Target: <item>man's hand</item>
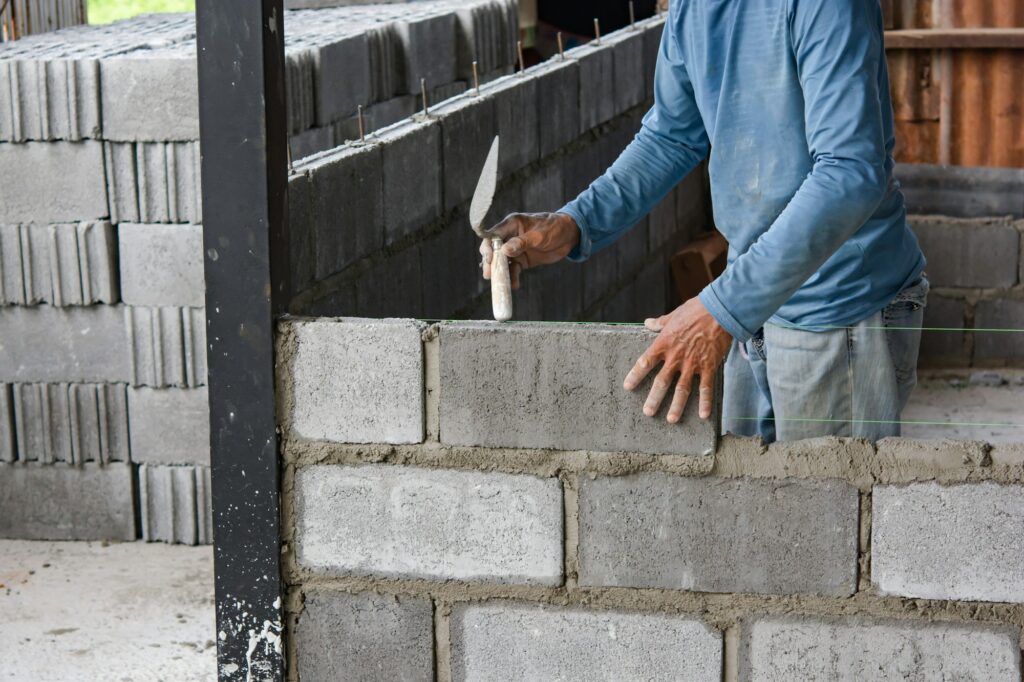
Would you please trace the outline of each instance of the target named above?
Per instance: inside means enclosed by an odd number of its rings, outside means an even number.
[[[503,239],[502,252],[509,260],[512,288],[518,290],[521,270],[554,263],[565,258],[579,242],[580,232],[574,220],[568,215],[560,213],[540,213],[530,214],[516,213],[510,215],[487,232]],[[490,240],[484,239],[480,248],[483,261],[483,277],[490,280],[492,248]]]
[[[700,374],[699,415],[703,420],[710,417],[712,409],[715,373],[724,360],[729,350],[732,338],[709,313],[697,297],[691,299],[667,315],[645,320],[647,329],[659,332],[655,340],[638,360],[625,379],[624,388],[632,392],[659,363],[664,363],[654,380],[643,410],[646,416],[655,416],[672,383],[676,384],[666,421],[676,423],[680,420],[691,390],[693,374]]]

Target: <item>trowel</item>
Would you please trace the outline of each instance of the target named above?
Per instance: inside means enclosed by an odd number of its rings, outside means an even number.
[[[511,280],[508,258],[501,252],[503,243],[502,239],[483,230],[482,225],[492,202],[497,182],[499,139],[497,135],[493,141],[487,156],[470,205],[469,218],[473,230],[480,239],[489,240],[492,248],[491,273],[491,287],[493,316],[496,321],[503,322],[511,319],[513,312]]]

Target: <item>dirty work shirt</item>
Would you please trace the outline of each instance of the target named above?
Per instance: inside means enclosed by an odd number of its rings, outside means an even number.
[[[855,324],[881,310],[923,271],[924,258],[906,222],[903,198],[892,175],[893,122],[882,36],[882,18],[878,0],[675,0],[670,6],[655,73],[655,105],[645,116],[640,132],[606,173],[563,209],[581,228],[581,243],[569,257],[577,261],[612,243],[638,221],[708,154],[715,222],[730,244],[726,272],[700,294],[701,301],[721,325],[738,341],[746,341],[768,320],[777,325],[815,329]]]

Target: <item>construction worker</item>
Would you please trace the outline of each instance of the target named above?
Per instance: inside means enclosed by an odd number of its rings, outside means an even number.
[[[929,284],[923,275],[925,260],[905,219],[904,200],[892,175],[894,136],[880,5],[877,0],[674,0],[670,5],[655,72],[655,101],[635,138],[603,176],[557,213],[513,214],[492,229],[503,238],[515,287],[521,270],[562,260],[582,261],[619,238],[707,156],[716,226],[729,242],[728,266],[717,280],[675,310],[644,324],[658,335],[625,378],[625,389],[634,390],[651,372],[656,374],[642,411],[654,417],[666,400],[668,422],[680,420],[695,375],[699,375],[699,415],[711,416],[715,373],[724,364],[723,430],[781,441],[829,434],[873,438],[899,434],[899,416],[915,383],[922,315]],[[484,276],[489,277],[490,246],[483,240]]]

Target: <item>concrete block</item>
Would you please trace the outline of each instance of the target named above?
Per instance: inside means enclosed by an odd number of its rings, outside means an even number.
[[[113,461],[129,461],[128,414],[124,384],[77,384],[55,383],[51,384],[15,384],[10,387],[17,445],[17,460],[23,462],[37,462],[46,463],[61,462],[77,464],[92,462],[103,464]]]
[[[102,145],[95,141],[76,142],[29,142],[22,144],[0,143],[0,176],[5,180],[0,185],[0,223],[25,223],[29,222],[52,223],[105,218],[108,214],[104,177],[104,163]]]
[[[200,155],[198,142],[152,142],[128,143],[104,142],[107,165],[107,186],[110,202],[110,213],[114,222],[131,222],[154,223],[178,222],[201,223]]]
[[[345,318],[290,322],[287,326],[292,336],[278,352],[291,379],[289,416],[291,431],[304,438],[341,442],[420,443],[424,436],[422,324],[409,320],[370,320]]]
[[[388,23],[370,27],[366,33],[370,59],[371,90],[373,102],[381,102],[391,99],[396,95],[408,93],[403,88],[405,82],[399,66],[403,56],[400,40],[394,24]]]
[[[561,488],[558,480],[500,473],[426,469],[377,465],[355,466],[315,465],[298,470],[294,490],[298,564],[319,574],[370,575],[395,578],[544,585],[562,584],[563,529]]]
[[[344,36],[319,48],[315,53],[314,91],[316,100],[316,125],[325,126],[354,113],[359,105],[369,105],[372,100],[372,86],[370,70],[370,52],[367,36],[362,33]]]
[[[976,218],[982,216],[1005,216],[1024,217],[1024,168],[990,168],[925,164],[897,164],[894,175],[899,180],[909,213]]]
[[[185,388],[163,388],[133,387],[128,390],[128,410],[131,426],[131,448],[133,461],[148,464],[195,464],[210,465],[210,432],[207,387]]]
[[[1020,250],[1020,234],[1009,220],[978,219],[974,220],[912,216],[908,220],[928,261],[927,271],[932,287],[976,287],[1007,288],[1017,284]]]
[[[615,248],[607,248],[592,255],[583,267],[582,272],[583,281],[582,286],[583,306],[584,310],[588,309],[604,296],[611,293],[618,281],[618,255]]]
[[[756,619],[742,626],[739,656],[739,679],[787,682],[791,680],[874,680],[883,681],[922,680],[977,680],[1015,682],[1020,678],[1019,628],[973,623],[926,623],[907,621],[878,621],[858,618],[832,619],[775,616]]]
[[[1024,602],[1024,487],[983,482],[945,487],[934,483],[913,484],[905,487],[877,486],[873,489],[872,530],[872,583],[880,593],[919,598],[973,601]]]
[[[344,147],[314,158],[295,169],[309,174],[311,205],[314,228],[315,279],[323,279],[343,269],[360,258],[380,249],[384,244],[385,218],[382,189],[381,147],[376,145]]]
[[[139,500],[143,540],[192,545],[212,543],[212,517],[210,471],[208,466],[171,466],[143,464],[139,466]]]
[[[1024,334],[1018,330],[1024,329],[1024,300],[1004,299],[979,301],[975,309],[974,356],[976,361],[1005,360],[1018,360],[1024,357]],[[986,329],[1003,329],[1012,331],[981,331]]]
[[[310,128],[298,134],[289,136],[289,152],[294,162],[335,147],[339,143],[336,139],[334,125],[330,124],[326,126]]]
[[[421,79],[425,80],[426,88],[431,89],[456,80],[456,46],[455,17],[453,13],[437,14],[407,15],[395,22],[395,31],[400,45],[399,78],[402,93],[420,93]]]
[[[116,268],[117,256],[114,229],[110,223],[101,221],[72,224],[36,225],[0,225],[0,303],[23,305],[48,303],[59,306],[117,302],[119,296]]]
[[[580,134],[580,103],[579,99],[580,69],[578,62],[574,60],[556,61],[538,69],[534,78],[537,84],[537,95],[536,104],[538,113],[540,157],[546,157],[576,139]]]
[[[466,81],[457,81],[435,87],[428,95],[428,99],[431,109],[432,114],[434,106],[442,104],[463,94],[468,90],[468,85]]]
[[[315,80],[316,74],[316,51],[310,48],[289,50],[285,52],[287,113],[288,134],[297,134],[314,126],[316,122]]]
[[[646,82],[647,77],[644,52],[645,42],[643,32],[626,29],[615,32],[604,39],[614,54],[613,89],[613,98],[615,113],[619,114],[641,104],[646,98]]]
[[[565,202],[563,186],[563,171],[561,163],[555,162],[546,164],[524,178],[521,190],[522,194],[521,212],[554,212],[561,208]]]
[[[304,606],[295,629],[298,671],[303,680],[321,680],[336,679],[341,674],[350,679],[368,682],[390,682],[394,680],[431,682],[434,678],[433,606],[429,599],[406,596],[385,595],[368,592],[352,594],[323,589],[306,591]]]
[[[600,146],[594,142],[588,141],[564,155],[561,160],[563,167],[563,193],[567,200],[572,200],[589,187],[591,183],[603,173],[606,167],[602,165]]]
[[[302,292],[316,280],[316,269],[315,234],[316,226],[313,208],[312,183],[308,172],[299,171],[291,174],[288,180],[288,223],[289,245],[289,272],[291,279],[291,292],[296,293]]]
[[[616,94],[614,90],[614,53],[612,47],[589,43],[568,51],[565,57],[573,59],[579,64],[579,99],[580,131],[586,131],[610,120],[616,115]],[[541,122],[548,122],[542,113]]]
[[[842,481],[690,478],[659,474],[639,474],[622,477],[580,479],[580,556],[579,579],[580,585],[678,589],[703,592],[850,595],[856,590],[858,533],[858,491]]]
[[[207,375],[205,310],[201,308],[151,307],[125,306],[122,314],[130,369],[127,379],[134,386],[197,386],[205,384]]]
[[[63,140],[78,141],[84,138],[97,138],[100,132],[99,72],[96,59],[80,58],[41,58],[38,54],[29,59],[6,59],[0,62],[0,90],[10,97],[4,108],[0,106],[0,140],[18,142],[30,140]]]
[[[654,77],[664,26],[664,18],[658,17],[644,22],[642,38],[643,42],[645,99],[651,101],[654,97]]]
[[[498,601],[457,607],[453,610],[451,624],[452,656],[452,677],[453,681],[554,680],[721,680],[723,652],[721,633],[696,619],[685,616],[558,608]]]
[[[501,153],[499,159],[499,170],[502,177],[509,175],[537,160],[540,155],[540,125],[538,121],[537,98],[537,80],[531,77],[509,76],[488,84],[485,91],[494,103],[497,132],[501,138]]]
[[[121,290],[123,302],[134,305],[203,307],[205,300],[205,290],[202,225],[120,224],[118,230]]]
[[[439,233],[421,244],[419,262],[421,270],[423,314],[427,319],[452,319],[457,312],[468,306],[477,295],[489,289],[489,284],[483,279],[479,266],[479,240],[470,229],[467,212],[458,211],[452,222]]]
[[[18,334],[0,334],[0,381],[24,383],[31,382],[103,381],[120,382],[127,381],[130,375],[128,348],[123,325],[123,312],[116,306],[72,307],[59,308],[50,306],[27,307],[0,307],[0,329],[17,329]]]
[[[12,390],[12,386],[8,384],[0,384],[0,463],[13,463],[17,457],[17,451],[14,404]]]
[[[101,98],[103,117],[103,139],[114,141],[187,141],[199,139],[198,87],[195,39],[161,48],[136,50],[102,59],[100,63]]]
[[[441,129],[436,120],[422,120],[398,125],[377,135],[382,150],[383,210],[386,243],[391,243],[421,228],[439,216],[443,205],[442,182]]]
[[[648,221],[644,219],[623,234],[614,246],[614,250],[618,260],[618,270],[623,276],[641,272],[644,268],[648,255],[653,248],[649,249],[648,240]],[[663,259],[659,259],[657,264],[653,266],[664,270],[668,270],[668,265]],[[652,300],[660,300],[664,298],[660,291]]]
[[[135,540],[136,532],[132,493],[132,467],[127,462],[102,466],[91,464],[79,467],[66,465],[0,464],[0,537],[9,538],[51,540]]]
[[[638,328],[598,325],[567,325],[452,323],[440,327],[440,425],[442,442],[455,445],[700,455],[715,449],[719,406],[710,420],[699,420],[696,409],[697,391],[693,391],[682,421],[673,425],[664,420],[665,406],[659,418],[648,418],[641,412],[651,378],[633,393],[622,390],[622,380],[653,338],[653,334]]]
[[[487,74],[513,64],[516,60],[515,43],[519,37],[517,8],[513,2],[487,2],[453,7],[456,19],[457,45],[457,77],[468,81],[472,80],[472,62],[477,60],[479,73]]]
[[[377,263],[356,280],[356,315],[363,317],[381,318],[388,317],[400,317],[423,318],[422,260],[420,244],[414,244]]]
[[[441,132],[441,146],[444,172],[442,181],[445,211],[470,200],[475,189],[480,173],[496,132],[494,101],[486,96],[466,96],[458,98],[436,108],[431,113],[439,119]],[[499,157],[505,146],[499,144]]]
[[[543,319],[549,321],[566,321],[579,319],[583,306],[583,269],[579,264],[564,261],[540,270],[534,280],[533,287],[539,285],[543,292],[542,311]]]
[[[965,344],[966,308],[966,301],[941,296],[930,291],[924,313],[923,329],[921,337],[920,356],[924,364],[933,365],[968,366]]]

